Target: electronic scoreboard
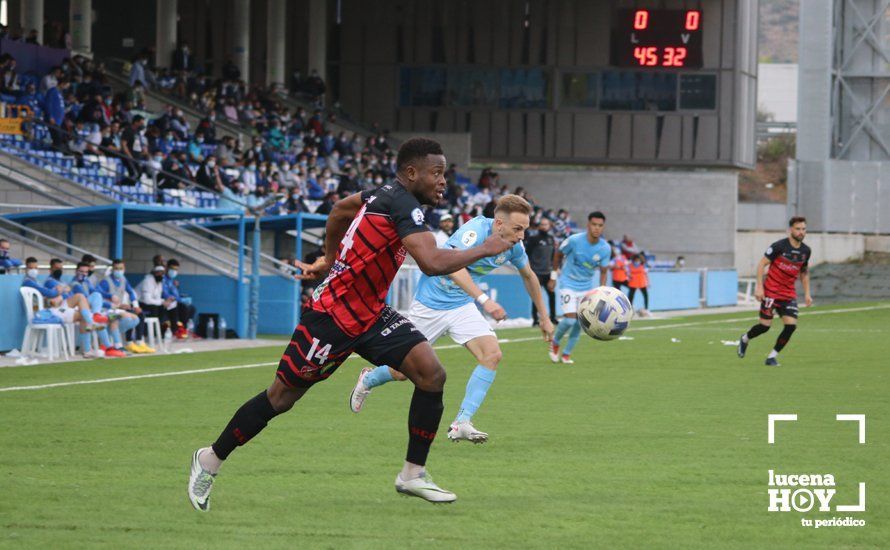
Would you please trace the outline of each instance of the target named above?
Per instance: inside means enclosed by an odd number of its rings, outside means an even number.
[[[703,18],[700,10],[654,9],[617,9],[613,11],[611,34],[611,64],[617,67],[702,68],[702,34]]]

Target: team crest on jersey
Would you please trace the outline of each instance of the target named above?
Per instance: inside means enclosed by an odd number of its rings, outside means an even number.
[[[424,214],[420,208],[415,208],[411,213],[412,218],[416,225],[423,225],[424,221]]]
[[[461,241],[463,245],[469,247],[473,245],[477,240],[478,236],[475,231],[468,231],[462,236]]]
[[[495,258],[494,262],[499,265],[503,264],[506,260],[506,254],[502,253]]]
[[[599,262],[601,258],[599,254],[595,254],[593,257],[593,261],[595,262]]]

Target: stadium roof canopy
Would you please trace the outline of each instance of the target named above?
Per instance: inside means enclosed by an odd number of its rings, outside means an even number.
[[[22,224],[45,222],[55,222],[69,225],[89,223],[98,224],[107,224],[113,228],[111,256],[117,258],[123,257],[123,226],[160,222],[183,220],[199,220],[203,218],[213,218],[223,216],[232,216],[236,227],[243,215],[241,211],[235,210],[222,210],[214,208],[195,208],[171,206],[150,205],[112,204],[106,205],[6,214],[5,217]]]
[[[260,218],[260,229],[281,232],[293,230],[299,231],[306,229],[323,228],[328,220],[326,215],[307,213],[292,214],[277,216],[265,216]],[[239,220],[236,218],[226,218],[224,219],[215,220],[202,224],[207,228],[216,230],[235,229],[239,226]],[[248,217],[244,219],[248,228],[253,228],[255,221],[254,217]]]

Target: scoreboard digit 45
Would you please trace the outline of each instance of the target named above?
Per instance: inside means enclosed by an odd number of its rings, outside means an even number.
[[[611,62],[613,66],[622,67],[696,68],[702,68],[702,10],[646,9],[617,9],[613,12],[611,35]]]

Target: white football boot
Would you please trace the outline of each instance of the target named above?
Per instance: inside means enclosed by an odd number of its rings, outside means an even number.
[[[350,408],[353,413],[358,413],[361,411],[364,401],[371,391],[371,388],[367,388],[364,383],[364,379],[373,369],[369,367],[361,369],[356,383],[352,391],[350,398]]]
[[[454,502],[457,498],[455,494],[451,492],[441,488],[433,482],[432,478],[428,473],[424,472],[420,477],[405,481],[398,474],[395,483],[395,487],[397,492],[407,496],[411,496],[418,497],[433,503],[447,503]]]
[[[488,440],[488,434],[477,430],[470,421],[456,421],[451,424],[447,434],[448,439],[454,442],[462,440],[467,440],[477,444],[484,443]]]
[[[553,363],[559,363],[559,349],[560,347],[558,343],[554,341],[549,346],[548,354],[550,359]]]
[[[216,475],[209,472],[202,467],[199,460],[200,453],[206,449],[202,448],[195,451],[191,464],[188,491],[188,497],[193,507],[197,510],[205,512],[209,511],[210,506],[209,501],[210,494],[214,480]]]

